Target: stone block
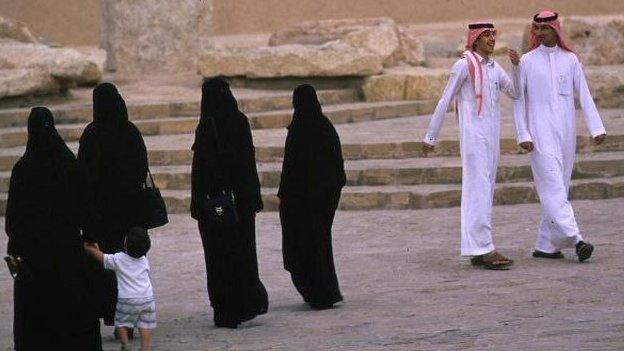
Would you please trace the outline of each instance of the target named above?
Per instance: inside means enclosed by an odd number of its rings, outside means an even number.
[[[274,46],[293,44],[316,45],[321,45],[330,41],[339,40],[349,43],[358,47],[362,47],[382,57],[386,67],[393,66],[400,62],[404,62],[411,65],[420,65],[425,61],[423,44],[418,36],[407,27],[397,25],[391,18],[378,18],[346,19],[336,19],[302,22],[277,31],[269,38],[269,45]]]
[[[384,70],[383,74],[366,78],[362,88],[366,101],[386,101],[409,100],[418,100],[439,99],[444,89],[448,78],[448,74],[447,70],[441,69],[418,67],[397,67]]]
[[[20,96],[39,95],[57,93],[61,90],[61,86],[58,81],[53,78],[45,69],[33,68],[20,68],[16,69],[0,69],[0,98]]]
[[[245,50],[213,50],[201,56],[198,65],[199,73],[205,77],[220,75],[231,76],[244,76],[254,78],[300,77],[318,76],[322,77],[341,76],[366,76],[380,73],[382,69],[382,58],[364,49],[355,47],[339,41],[334,41],[319,46],[294,44],[270,47],[262,47]]]
[[[76,85],[92,85],[100,81],[102,77],[102,73],[95,62],[91,61],[84,55],[74,49],[64,48],[53,48],[43,44],[33,43],[25,43],[9,40],[2,40],[0,43],[0,69],[20,69],[39,70],[47,73],[56,80],[58,85],[64,87]]]
[[[608,182],[601,180],[592,180],[594,181],[585,182],[572,185],[570,191],[570,198],[579,200],[602,199],[610,198],[611,186]]]
[[[537,194],[533,186],[529,185],[505,185],[496,188],[494,195],[494,203],[498,205],[517,204],[538,202]]]
[[[177,1],[159,0],[103,0],[102,5],[101,45],[107,52],[107,69],[130,74],[151,73],[182,73],[195,71],[197,57],[211,48],[212,18],[212,0],[181,0]]]
[[[430,193],[424,196],[422,203],[422,208],[429,208],[452,207],[459,206],[461,202],[461,190],[444,190]]]
[[[342,210],[359,210],[376,209],[380,209],[385,207],[389,200],[389,195],[382,193],[345,193],[341,198],[339,208]]]

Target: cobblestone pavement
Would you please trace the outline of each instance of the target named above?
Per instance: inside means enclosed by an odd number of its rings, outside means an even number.
[[[477,350],[494,349],[517,350],[624,350],[624,344],[624,249],[623,217],[624,199],[573,202],[580,225],[588,240],[596,245],[595,257],[580,265],[571,250],[565,250],[565,260],[552,261],[530,257],[539,217],[539,205],[495,206],[494,215],[495,242],[500,251],[517,260],[511,271],[489,271],[473,268],[459,254],[459,208],[412,211],[374,211],[338,212],[334,227],[334,242],[337,267],[345,302],[332,310],[312,311],[303,304],[282,267],[280,229],[277,213],[263,213],[257,217],[258,248],[261,276],[270,294],[270,312],[233,330],[217,329],[213,325],[205,287],[205,270],[199,237],[194,221],[187,215],[173,215],[169,226],[153,231],[153,248],[150,255],[158,307],[158,325],[154,337],[154,350]],[[9,350],[12,344],[12,284],[5,266],[0,267],[0,350]],[[105,350],[118,350],[110,328],[102,328]],[[0,251],[6,252],[6,239],[1,239]]]

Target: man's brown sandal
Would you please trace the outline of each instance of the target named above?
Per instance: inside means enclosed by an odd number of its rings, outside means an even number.
[[[532,254],[533,257],[538,258],[557,259],[563,259],[564,257],[563,253],[559,251],[553,253],[549,253],[537,250],[535,250]]]
[[[514,261],[504,256],[495,250],[491,252],[483,255],[473,256],[470,260],[471,264],[475,266],[481,266],[486,269],[495,270],[507,270],[512,265]]]

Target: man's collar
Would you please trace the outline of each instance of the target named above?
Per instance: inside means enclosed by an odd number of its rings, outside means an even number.
[[[494,60],[492,58],[488,58],[486,59],[482,57],[475,51],[473,51],[473,53],[480,63],[483,63],[485,60],[485,64],[489,66],[491,66],[494,64]]]

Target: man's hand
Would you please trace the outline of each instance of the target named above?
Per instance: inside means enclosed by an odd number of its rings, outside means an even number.
[[[516,66],[519,64],[520,60],[520,56],[518,52],[516,50],[512,49],[508,49],[508,55],[510,60],[512,64]]]
[[[521,148],[529,152],[531,152],[534,150],[534,146],[532,142],[531,141],[527,141],[519,144]]]
[[[424,157],[427,157],[429,153],[434,151],[435,147],[436,146],[428,144],[424,142],[422,144],[422,153]]]
[[[603,143],[606,138],[606,134],[602,134],[593,138],[593,142],[595,145],[599,145]]]

